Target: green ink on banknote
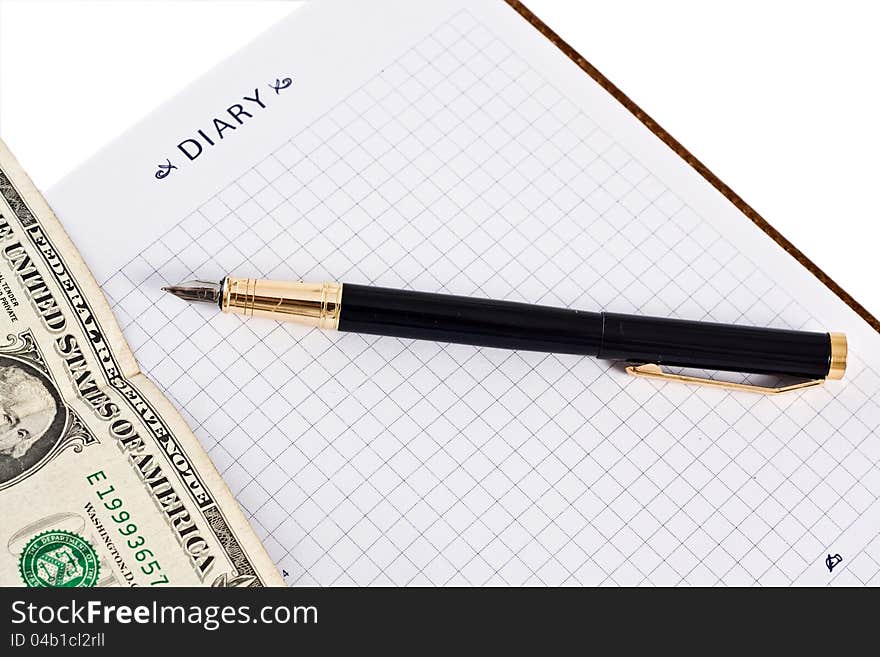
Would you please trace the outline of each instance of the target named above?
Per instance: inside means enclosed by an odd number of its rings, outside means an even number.
[[[36,535],[28,541],[20,557],[19,566],[21,576],[25,584],[30,587],[93,587],[98,580],[100,568],[98,557],[94,548],[87,540],[72,532],[61,530],[50,530]]]

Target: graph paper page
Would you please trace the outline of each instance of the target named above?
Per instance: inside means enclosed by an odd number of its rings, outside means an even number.
[[[880,377],[880,336],[506,4],[485,2],[321,2],[301,10],[148,117],[51,191],[49,199],[96,274],[142,367],[181,409],[291,585],[870,584],[880,582]],[[573,307],[779,327],[848,332],[850,356],[846,380],[774,397],[628,378],[620,364],[588,358],[497,350],[329,332],[227,315],[162,294],[161,286],[192,278],[218,280],[226,274],[281,279],[333,280]]]

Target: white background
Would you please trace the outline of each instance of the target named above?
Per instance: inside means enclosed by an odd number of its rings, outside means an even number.
[[[876,266],[880,213],[875,195],[880,177],[880,89],[876,82],[880,45],[875,34],[880,5],[852,0],[833,3],[747,0],[735,3],[620,1],[529,0],[526,5],[632,98],[871,312],[880,316],[880,294]],[[279,0],[0,0],[0,133],[42,190],[50,187],[85,158],[195,78],[302,3]]]

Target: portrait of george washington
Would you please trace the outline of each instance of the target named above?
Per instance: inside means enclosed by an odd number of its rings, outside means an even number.
[[[0,484],[9,481],[38,463],[52,448],[59,439],[66,416],[57,391],[51,381],[41,372],[19,360],[0,356]]]

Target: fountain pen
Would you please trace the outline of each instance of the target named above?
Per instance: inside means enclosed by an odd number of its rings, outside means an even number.
[[[333,282],[317,283],[226,277],[221,282],[190,281],[162,289],[185,300],[217,304],[223,312],[296,322],[324,329],[497,348],[590,356],[631,363],[628,373],[653,378],[769,393],[783,392],[842,378],[846,367],[847,341],[842,333],[812,332],[604,312],[591,312],[516,302]],[[807,380],[776,387],[754,385],[666,371],[666,366],[792,377]]]

